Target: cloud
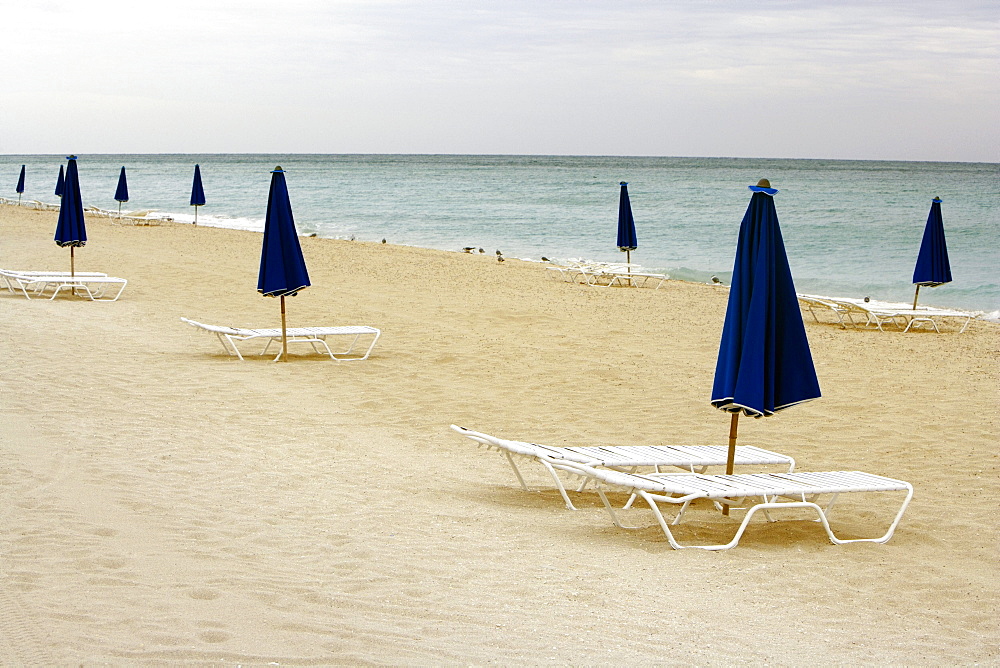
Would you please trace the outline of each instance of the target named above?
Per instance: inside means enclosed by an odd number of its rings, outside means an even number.
[[[135,151],[481,152],[656,154],[994,160],[1000,143],[993,118],[1000,97],[1000,22],[991,3],[772,2],[760,7],[737,1],[670,3],[624,0],[484,3],[435,0],[420,3],[387,0],[191,2],[166,3],[84,2],[1,3],[8,18],[1,36],[18,64],[3,74],[18,108],[0,111],[0,121],[23,129],[13,138],[0,139],[0,152],[61,150],[74,139],[87,144],[74,150]],[[930,128],[950,127],[951,142],[932,146],[919,141]],[[52,130],[53,108],[74,110],[64,129]],[[111,136],[101,120],[112,115],[126,128]],[[763,126],[776,135],[766,139],[748,131]]]

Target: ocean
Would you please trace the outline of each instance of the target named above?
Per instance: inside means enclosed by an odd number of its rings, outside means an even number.
[[[913,299],[912,273],[932,199],[940,196],[953,276],[952,284],[920,290],[920,304],[986,311],[1000,317],[1000,165],[993,163],[953,163],[785,159],[472,155],[310,155],[206,154],[124,155],[79,155],[81,189],[85,205],[117,212],[114,196],[121,166],[126,166],[130,199],[121,211],[150,211],[177,221],[194,221],[194,208],[188,205],[195,163],[200,165],[207,202],[198,211],[198,224],[263,231],[271,169],[279,164],[285,171],[299,234],[374,241],[456,251],[468,246],[523,259],[624,261],[616,246],[619,181],[627,182],[637,229],[638,247],[630,256],[646,270],[669,273],[675,279],[706,282],[714,275],[729,281],[739,226],[751,195],[747,187],[766,177],[779,191],[776,206],[797,291],[827,295],[905,301]],[[53,191],[63,155],[1,155],[0,160],[0,197],[17,200],[15,188],[21,164],[27,165],[24,199],[58,203]]]

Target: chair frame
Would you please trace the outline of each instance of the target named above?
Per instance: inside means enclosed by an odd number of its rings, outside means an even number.
[[[815,309],[824,308],[831,310],[837,316],[837,324],[846,329],[848,321],[855,328],[874,327],[884,332],[883,325],[893,324],[904,333],[921,326],[925,325],[940,333],[936,318],[952,318],[965,319],[958,333],[964,333],[977,313],[928,307],[910,308],[899,307],[882,302],[864,302],[860,300],[836,298],[799,294],[797,296],[800,302],[813,316],[816,322],[820,322]],[[853,316],[864,317],[864,321],[860,326]]]
[[[619,488],[643,499],[651,509],[657,522],[673,549],[693,548],[714,551],[726,550],[736,546],[754,515],[762,511],[769,522],[773,522],[769,512],[777,510],[808,509],[815,511],[831,542],[838,545],[860,542],[885,543],[891,538],[913,496],[913,487],[907,482],[857,471],[765,473],[722,475],[688,474],[653,474],[643,475],[590,467],[585,464],[552,459],[549,463],[554,468],[597,482],[597,491],[614,524],[620,528],[635,529],[639,527],[625,525],[608,499],[604,487]],[[828,516],[841,493],[905,492],[905,498],[886,532],[878,537],[845,539],[837,537],[831,529]],[[709,499],[717,506],[724,505],[737,506],[751,499],[733,538],[727,544],[682,545],[675,538],[669,526],[679,524],[692,501]],[[674,520],[668,524],[657,502],[681,506]],[[831,497],[824,507],[818,503],[820,496]],[[755,498],[761,499],[756,504],[751,501]]]
[[[510,465],[523,490],[531,491],[515,461],[517,457],[537,461],[545,468],[553,480],[568,510],[577,510],[570,499],[563,482],[551,462],[558,461],[571,461],[593,467],[633,473],[641,467],[652,467],[657,474],[663,468],[679,468],[694,473],[703,473],[711,466],[726,466],[727,446],[694,446],[690,445],[650,446],[579,446],[557,447],[503,439],[452,424],[450,428],[489,450],[497,450]],[[760,467],[770,465],[787,466],[789,472],[794,471],[795,460],[791,457],[752,446],[736,446],[735,465]],[[585,478],[575,491],[583,491],[591,480]]]
[[[335,361],[362,361],[368,358],[381,334],[381,330],[367,326],[338,326],[336,327],[307,327],[286,329],[286,339],[288,344],[303,343],[310,345],[317,354],[325,354]],[[254,339],[265,339],[266,343],[259,355],[265,356],[273,343],[280,346],[283,331],[279,328],[250,329],[211,325],[198,322],[182,317],[181,320],[191,325],[215,334],[228,354],[244,362],[244,358],[236,343]],[[325,339],[331,336],[353,337],[345,350],[333,352]],[[359,340],[366,335],[373,336],[367,348],[361,356],[351,356]],[[281,358],[282,353],[280,349],[274,361]]]
[[[0,275],[9,291],[15,293],[19,290],[28,300],[40,298],[48,289],[52,288],[52,295],[47,299],[52,300],[63,290],[82,290],[91,301],[117,301],[128,283],[127,279],[107,276],[107,274],[96,272],[57,272],[0,270]],[[113,297],[105,297],[109,288],[119,287]]]

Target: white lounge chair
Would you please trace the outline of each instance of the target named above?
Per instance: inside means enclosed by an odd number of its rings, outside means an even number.
[[[554,481],[568,509],[576,510],[567,493],[562,481],[550,462],[555,461],[570,461],[596,467],[633,472],[640,467],[651,467],[659,473],[661,467],[686,469],[692,472],[704,472],[709,466],[726,466],[727,446],[701,446],[580,446],[556,447],[499,438],[451,424],[452,430],[491,450],[497,450],[511,466],[521,486],[525,491],[529,489],[515,461],[515,455],[537,461],[545,467]],[[736,446],[735,465],[761,467],[772,465],[786,467],[789,472],[794,470],[794,458],[752,446]],[[582,491],[589,480],[585,479],[576,491]]]
[[[361,361],[367,359],[381,334],[380,330],[369,326],[340,326],[336,327],[312,327],[286,328],[287,343],[305,343],[311,345],[315,352],[328,355],[334,361]],[[280,344],[282,337],[281,328],[253,329],[208,325],[182,317],[181,320],[201,329],[216,334],[228,354],[243,360],[243,356],[237,347],[236,342],[254,339],[266,339],[266,343],[260,355],[265,355],[273,342],[279,344],[279,350],[276,360],[281,356]],[[350,342],[346,350],[334,352],[328,346],[326,338],[337,336],[350,337]],[[359,340],[368,336],[372,337],[367,348],[361,356],[352,353]]]
[[[862,326],[876,326],[881,332],[883,324],[894,324],[905,333],[916,327],[926,325],[933,328],[935,332],[941,333],[936,319],[953,318],[963,320],[959,333],[964,333],[970,323],[978,314],[964,311],[921,306],[914,310],[910,305],[873,300],[868,302],[861,300],[840,298],[832,301],[844,309],[854,325],[852,314],[865,317],[866,321]]]
[[[583,477],[585,481],[596,480],[598,492],[615,525],[622,528],[637,528],[624,525],[606,495],[604,487],[616,488],[643,498],[652,510],[671,547],[675,549],[692,548],[711,550],[725,550],[737,545],[754,514],[761,510],[771,522],[769,511],[807,508],[816,512],[830,540],[835,544],[862,542],[884,543],[890,539],[913,495],[913,486],[903,481],[857,471],[765,473],[724,475],[686,474],[632,474],[564,460],[551,459],[547,463],[554,468]],[[828,515],[839,495],[851,493],[871,493],[876,492],[903,492],[905,496],[899,509],[886,532],[880,537],[843,539],[836,536],[830,528]],[[725,544],[683,545],[677,542],[670,529],[670,524],[678,525],[692,501],[707,498],[715,503],[736,506],[749,500],[744,517],[731,541]],[[665,519],[657,502],[679,505],[679,512],[669,525]],[[823,508],[818,503],[819,497],[830,497]]]
[[[23,289],[16,279],[21,279],[27,281],[40,276],[65,277],[71,276],[71,272],[57,271],[53,270],[49,271],[10,270],[0,269],[0,279],[9,292],[16,292]],[[83,277],[100,277],[107,276],[107,274],[98,272],[76,272],[72,275]]]
[[[47,290],[53,290],[49,300],[53,299],[63,290],[79,291],[93,301],[118,301],[128,282],[125,278],[112,277],[98,272],[57,272],[0,270],[0,277],[11,292],[21,291],[27,299],[42,297]],[[109,288],[119,288],[113,297],[107,296]]]
[[[817,311],[829,311],[833,313],[837,320],[836,324],[846,329],[847,325],[844,321],[844,318],[848,313],[847,309],[830,298],[812,295],[798,294],[797,297],[799,301],[812,315],[817,323],[822,322],[818,317]],[[849,319],[853,327],[853,320]]]
[[[669,279],[669,275],[665,274],[627,271],[610,272],[611,277],[607,284],[607,288],[616,285],[627,287],[644,287],[647,282],[652,281],[657,282],[654,290],[659,288],[665,282]]]

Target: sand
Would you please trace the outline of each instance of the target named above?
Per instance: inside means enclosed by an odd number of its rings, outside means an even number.
[[[832,545],[811,521],[755,522],[736,549],[720,553],[672,550],[644,507],[628,516],[646,529],[616,529],[592,492],[572,493],[579,512],[567,511],[539,467],[525,468],[538,491],[521,491],[506,462],[448,430],[451,422],[509,438],[553,444],[725,443],[729,419],[708,402],[727,293],[718,287],[671,281],[658,290],[590,287],[560,282],[539,264],[384,244],[302,238],[313,286],[288,301],[289,326],[371,324],[384,332],[369,361],[338,364],[295,348],[290,363],[228,358],[216,338],[180,322],[182,316],[209,323],[256,327],[279,325],[279,303],[255,293],[261,236],[256,233],[171,224],[139,227],[90,217],[88,246],[77,251],[77,269],[127,277],[130,283],[118,303],[94,303],[68,296],[50,302],[0,295],[0,664],[580,664],[837,664],[926,665],[1000,663],[1000,557],[997,516],[1000,325],[975,321],[965,333],[855,331],[806,320],[824,397],[770,419],[741,421],[741,441],[795,456],[800,470],[858,469],[908,480],[917,492],[895,536],[886,544]],[[69,269],[69,252],[51,242],[57,213],[0,206],[0,268]],[[848,537],[881,532],[897,499],[875,504],[844,500],[833,529]],[[734,523],[701,508],[677,532],[681,540],[727,540]]]

